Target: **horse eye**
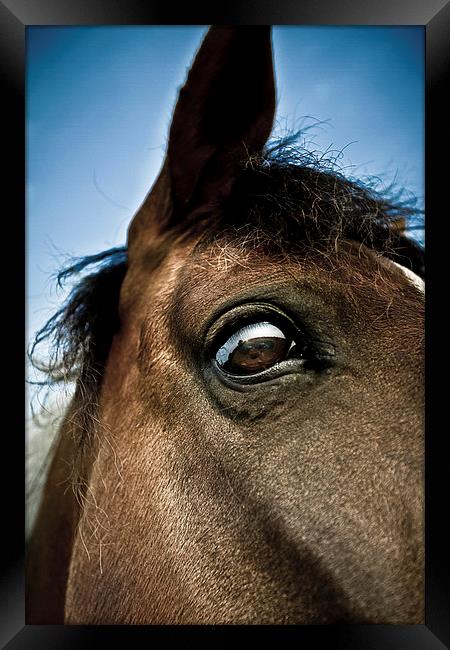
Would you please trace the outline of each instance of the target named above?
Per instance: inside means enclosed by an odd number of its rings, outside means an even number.
[[[216,361],[220,368],[230,373],[242,375],[251,375],[265,370],[286,359],[296,345],[293,339],[286,336],[281,329],[269,322],[259,322],[243,327],[236,332],[220,347],[215,356]]]

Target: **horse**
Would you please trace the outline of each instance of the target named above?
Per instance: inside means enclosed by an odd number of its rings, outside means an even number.
[[[66,305],[53,317],[37,338],[53,337],[59,352],[47,369],[51,380],[73,379],[77,386],[58,436],[27,555],[26,619],[31,624],[321,624],[354,623],[417,624],[424,622],[424,352],[424,252],[406,233],[412,208],[330,168],[297,146],[294,136],[270,144],[276,100],[270,28],[213,26],[208,30],[178,96],[169,131],[167,153],[158,177],[130,224],[126,245],[76,262],[62,272],[63,277],[96,266],[73,290]]]

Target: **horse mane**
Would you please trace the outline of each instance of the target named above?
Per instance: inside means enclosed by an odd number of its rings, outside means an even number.
[[[207,243],[231,225],[231,236],[236,238],[236,229],[245,236],[253,231],[271,251],[281,248],[296,249],[334,249],[338,239],[356,240],[408,267],[423,278],[425,273],[423,248],[408,237],[407,233],[423,227],[423,212],[416,207],[417,199],[392,183],[383,189],[381,179],[372,176],[361,180],[344,174],[339,162],[342,152],[322,154],[298,146],[297,142],[302,132],[296,132],[273,142],[258,155],[250,155],[243,163],[229,200],[223,209],[219,206],[216,228],[210,228],[206,238]]]
[[[252,231],[264,231],[272,244],[281,241],[330,246],[339,238],[352,238],[396,259],[406,258],[413,270],[423,275],[424,249],[405,236],[406,231],[419,227],[413,221],[423,213],[414,207],[415,201],[402,201],[403,192],[391,186],[381,194],[376,190],[378,179],[355,180],[346,178],[339,169],[337,156],[320,156],[297,146],[299,132],[271,143],[259,156],[251,155],[243,162],[227,205],[218,214],[217,222],[205,232],[207,240],[228,226],[241,227],[245,222]],[[36,334],[29,356],[34,367],[46,375],[45,385],[75,380],[80,398],[95,409],[98,391],[114,334],[120,327],[118,308],[120,289],[127,270],[127,248],[122,246],[73,261],[56,275],[58,286],[90,269],[95,269],[75,285],[64,304]],[[50,354],[46,363],[36,359],[36,351],[43,341],[50,345]]]
[[[77,277],[87,269],[92,271],[76,283],[63,305],[37,333],[29,353],[31,365],[46,377],[43,381],[30,382],[49,389],[54,385],[75,383],[73,404],[77,406],[70,420],[75,426],[76,438],[80,453],[84,451],[85,441],[89,439],[98,406],[98,397],[105,366],[113,337],[120,324],[118,310],[120,289],[127,270],[127,247],[116,247],[97,254],[74,260],[56,275],[58,286]],[[50,391],[45,395],[43,412],[48,423],[41,433],[51,433],[51,421],[55,416],[45,408],[45,400],[50,396]],[[43,343],[48,344],[49,354],[44,362],[36,354]],[[38,480],[50,458],[48,454],[39,470]],[[43,428],[34,416],[37,426]]]
[[[113,337],[119,326],[118,308],[120,289],[127,270],[127,247],[115,247],[97,254],[74,260],[56,274],[57,285],[61,287],[68,280],[78,280],[62,306],[36,334],[28,355],[32,365],[45,378],[41,381],[28,381],[39,388],[33,399],[41,398],[42,389],[47,389],[40,407],[31,419],[30,424],[39,434],[28,439],[27,451],[27,536],[31,532],[38,502],[44,486],[44,481],[57,441],[56,432],[62,421],[59,404],[47,406],[54,384],[66,386],[75,383],[74,403],[76,407],[70,419],[74,427],[74,433],[78,448],[77,468],[91,434],[98,405],[98,396],[104,369]],[[46,357],[43,361],[38,354],[41,344],[45,346]],[[77,485],[77,477],[73,474],[73,485]],[[92,270],[88,275],[82,275],[86,269]],[[80,492],[80,485],[75,490]]]

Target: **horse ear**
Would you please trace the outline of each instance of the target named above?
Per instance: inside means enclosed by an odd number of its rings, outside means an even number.
[[[166,159],[158,181],[140,210],[158,220],[158,231],[177,226],[194,213],[209,211],[229,194],[240,162],[245,156],[262,150],[271,132],[275,109],[275,90],[270,33],[270,26],[233,27],[215,26],[210,28],[196,56],[185,84],[180,90],[170,129]],[[147,209],[146,203],[156,198],[155,189],[159,195],[170,192],[170,201],[165,197],[163,214]]]
[[[208,203],[218,197],[208,196],[211,183],[216,191],[219,183],[222,187],[222,195],[227,193],[236,165],[245,154],[261,150],[270,134],[272,128],[275,106],[275,91],[269,26],[259,27],[214,27],[210,29],[196,57],[185,84],[181,90],[175,110],[169,136],[168,155],[174,211],[173,217],[188,208],[191,202],[206,200]]]

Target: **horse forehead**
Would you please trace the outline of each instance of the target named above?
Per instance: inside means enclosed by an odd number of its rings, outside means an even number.
[[[198,249],[194,247],[182,263],[180,253],[174,252],[174,259],[179,261],[173,263],[169,260],[169,267],[178,269],[176,273],[172,275],[174,288],[178,288],[179,298],[201,295],[205,298],[205,292],[213,294],[231,294],[244,288],[249,289],[265,284],[286,282],[287,275],[307,285],[313,278],[320,282],[320,273],[312,260],[307,261],[299,257],[286,257],[282,259],[245,246],[238,239],[236,241],[214,242],[210,247]]]
[[[161,268],[163,283],[157,282],[158,292],[168,296],[174,289],[178,289],[180,298],[199,292],[221,289],[227,292],[242,288],[244,281],[247,288],[264,283],[292,280],[320,288],[326,292],[338,290],[356,273],[359,278],[366,274],[368,283],[373,281],[373,274],[380,270],[380,265],[391,270],[395,269],[398,279],[398,268],[406,278],[420,290],[424,292],[424,281],[410,270],[353,241],[342,241],[336,254],[315,254],[313,250],[296,251],[282,256],[262,251],[239,238],[233,239],[216,240],[207,246],[197,246],[202,240],[180,247],[175,246],[167,257]],[[363,260],[360,251],[364,251]]]
[[[318,292],[332,303],[345,301],[351,286],[360,284],[366,288],[370,285],[377,294],[373,296],[375,309],[382,298],[393,298],[395,293],[401,304],[402,299],[397,292],[405,282],[404,278],[422,291],[423,281],[412,272],[356,242],[342,241],[339,245],[339,254],[317,255],[312,251],[281,257],[264,253],[238,238],[234,240],[229,238],[215,240],[205,246],[200,236],[198,240],[173,246],[156,273],[152,286],[152,304],[165,312],[169,303],[177,303],[177,312],[186,311],[186,316],[194,311],[197,317],[204,310],[210,311],[213,304],[226,300],[233,295],[269,286],[294,290]],[[390,278],[390,282],[378,282],[376,277],[383,267],[396,275]],[[372,293],[364,290],[361,298],[370,308]],[[356,284],[352,280],[354,273],[357,280]]]

